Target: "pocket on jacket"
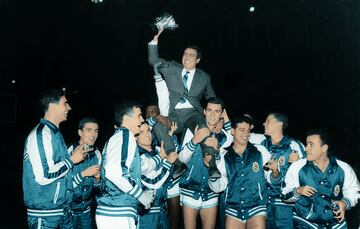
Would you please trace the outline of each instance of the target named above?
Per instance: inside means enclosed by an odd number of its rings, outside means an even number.
[[[60,186],[61,186],[60,182],[61,181],[57,182],[57,184],[54,196],[53,203],[56,204],[59,196],[60,190]]]

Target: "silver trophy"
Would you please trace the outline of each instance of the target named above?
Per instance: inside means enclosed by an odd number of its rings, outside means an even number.
[[[171,14],[167,13],[165,13],[161,16],[156,18],[155,22],[154,23],[155,26],[153,27],[157,28],[158,31],[162,29],[167,30],[173,30],[179,27],[178,23],[177,25],[174,18]]]

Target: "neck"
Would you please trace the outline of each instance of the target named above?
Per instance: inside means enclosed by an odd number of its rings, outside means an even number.
[[[317,160],[314,161],[314,163],[322,172],[326,172],[325,171],[329,164],[329,160],[330,161],[328,157],[327,156],[325,157],[321,157]]]
[[[126,128],[127,129],[131,132],[133,133],[129,127],[129,126],[123,123],[121,126],[122,128]]]
[[[45,119],[49,121],[54,124],[58,129],[59,127],[60,121],[55,118],[55,117],[50,114],[46,112],[44,116],[44,120]]]
[[[79,145],[86,144],[86,145],[91,146],[91,145],[82,140],[79,140]]]
[[[240,155],[242,155],[246,149],[247,145],[248,144],[242,144],[235,142],[234,143],[233,148],[236,153]]]
[[[139,146],[148,151],[151,151],[152,150],[151,145],[145,145],[139,144]]]
[[[279,144],[283,137],[283,133],[282,132],[279,132],[272,134],[271,137],[272,144],[276,144],[275,145]]]
[[[216,125],[211,125],[207,123],[207,126],[210,131],[215,133],[216,131]]]

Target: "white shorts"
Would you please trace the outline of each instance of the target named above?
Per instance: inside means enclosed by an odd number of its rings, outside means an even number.
[[[174,186],[168,189],[167,190],[167,199],[169,199],[179,196],[180,194],[179,182],[177,182]]]
[[[100,215],[96,215],[96,224],[98,229],[136,229],[136,226],[135,221],[133,217],[113,217]]]
[[[252,217],[261,215],[266,217],[267,215],[267,210],[266,205],[260,205],[249,209],[250,208],[245,209],[247,210],[243,209],[241,211],[231,208],[225,208],[225,215],[229,217],[233,218],[243,223],[244,223]]]
[[[216,207],[218,204],[218,196],[209,199],[205,201],[202,200],[201,196],[197,199],[192,198],[192,197],[181,194],[180,195],[180,204],[181,206],[185,205],[191,208],[195,209],[199,209]]]

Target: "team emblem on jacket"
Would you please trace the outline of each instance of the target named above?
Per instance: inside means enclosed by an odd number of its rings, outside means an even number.
[[[285,164],[285,157],[283,156],[281,156],[278,160],[279,165],[282,166]]]
[[[253,173],[254,172],[258,172],[259,170],[259,164],[256,162],[254,162],[252,166]]]
[[[340,185],[337,184],[334,188],[334,195],[337,197],[339,195],[340,191]]]

